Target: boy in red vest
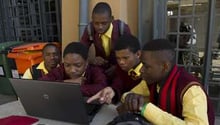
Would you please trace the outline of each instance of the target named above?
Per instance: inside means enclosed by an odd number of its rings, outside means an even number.
[[[160,125],[165,124],[170,125],[174,124],[183,125],[187,124],[202,125],[214,125],[214,114],[212,106],[208,97],[202,86],[197,79],[187,72],[182,68],[179,68],[176,64],[175,53],[174,48],[171,43],[167,40],[163,39],[157,39],[149,42],[145,45],[142,51],[141,62],[142,60],[143,66],[141,69],[141,73],[142,77],[148,83],[144,85],[146,86],[140,84],[134,88],[140,87],[146,89],[141,91],[144,93],[135,94],[138,92],[132,90],[124,95],[122,99],[127,110],[133,112],[138,112],[144,117],[151,123],[155,125]]]

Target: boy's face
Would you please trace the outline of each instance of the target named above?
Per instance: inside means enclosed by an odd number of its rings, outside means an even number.
[[[46,47],[43,53],[43,57],[46,68],[49,69],[57,67],[57,66],[60,62],[60,53],[58,49],[56,47],[52,46],[48,46],[47,49]]]
[[[86,69],[87,63],[87,61],[82,58],[83,57],[78,54],[72,53],[70,53],[66,55],[63,60],[64,60],[64,66],[66,74],[72,79],[74,79],[78,78],[82,76]]]
[[[106,12],[102,13],[98,14],[100,13],[95,14],[97,13],[93,13],[92,18],[92,22],[96,32],[100,34],[104,34],[108,29],[109,28],[112,21],[112,17]]]
[[[143,64],[143,65],[141,69],[141,75],[143,79],[147,81],[147,84],[150,84],[161,81],[162,77],[163,79],[164,74],[164,70],[163,63],[157,59],[158,58],[154,56],[154,52],[150,51],[142,51],[141,60]]]
[[[121,50],[115,51],[117,62],[121,69],[125,71],[128,71],[134,67],[139,63],[140,51],[139,51],[135,53],[132,52],[128,49],[123,49]]]

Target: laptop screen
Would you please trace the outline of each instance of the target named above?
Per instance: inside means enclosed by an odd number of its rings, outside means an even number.
[[[28,115],[34,116],[51,119],[68,122],[82,124],[89,124],[89,121],[91,121],[88,116],[88,112],[86,108],[86,104],[80,90],[80,85],[78,84],[59,82],[44,81],[32,80],[18,79],[14,79],[10,78],[10,80],[25,110]],[[95,109],[98,111],[98,108]]]

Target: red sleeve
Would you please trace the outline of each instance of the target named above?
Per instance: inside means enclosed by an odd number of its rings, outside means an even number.
[[[87,71],[86,74],[86,79],[82,85],[81,86],[81,90],[84,96],[88,96],[89,97],[95,94],[99,91],[107,86],[107,79],[101,68],[93,66],[91,66],[85,71]]]
[[[64,68],[63,66],[58,66],[60,67],[55,68],[47,74],[43,76],[40,78],[39,79],[39,80],[50,81],[63,81],[64,79],[64,71],[65,73]]]

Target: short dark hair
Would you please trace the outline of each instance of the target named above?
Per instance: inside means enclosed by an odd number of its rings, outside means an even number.
[[[57,49],[57,51],[61,52],[59,51],[61,50],[57,47],[59,46],[53,43],[48,43],[43,47],[42,52],[44,54],[46,49],[50,47],[53,47]]]
[[[114,50],[116,51],[124,49],[129,49],[131,52],[136,53],[139,49],[140,51],[140,45],[139,41],[135,36],[126,34],[127,35],[123,35],[119,37],[115,45],[115,46]]]
[[[175,47],[169,40],[165,39],[156,39],[152,40],[148,42],[144,45],[143,50],[155,51],[166,50],[170,50],[175,51]]]
[[[159,56],[155,58],[162,58],[160,59],[164,58],[168,59],[173,65],[175,62],[175,58],[176,60],[175,53],[175,48],[174,44],[172,44],[169,40],[165,39],[156,39],[152,40],[146,43],[144,46],[142,50],[145,51],[151,51],[160,52],[156,54]]]
[[[111,8],[109,4],[105,2],[100,2],[98,3],[97,3],[93,9],[92,14],[102,14],[107,12],[109,15],[110,16],[112,16],[112,12]]]
[[[68,54],[80,54],[78,55],[82,56],[83,59],[87,60],[88,56],[88,48],[81,43],[79,42],[72,42],[68,44],[65,48],[63,53],[63,57],[64,57]]]

